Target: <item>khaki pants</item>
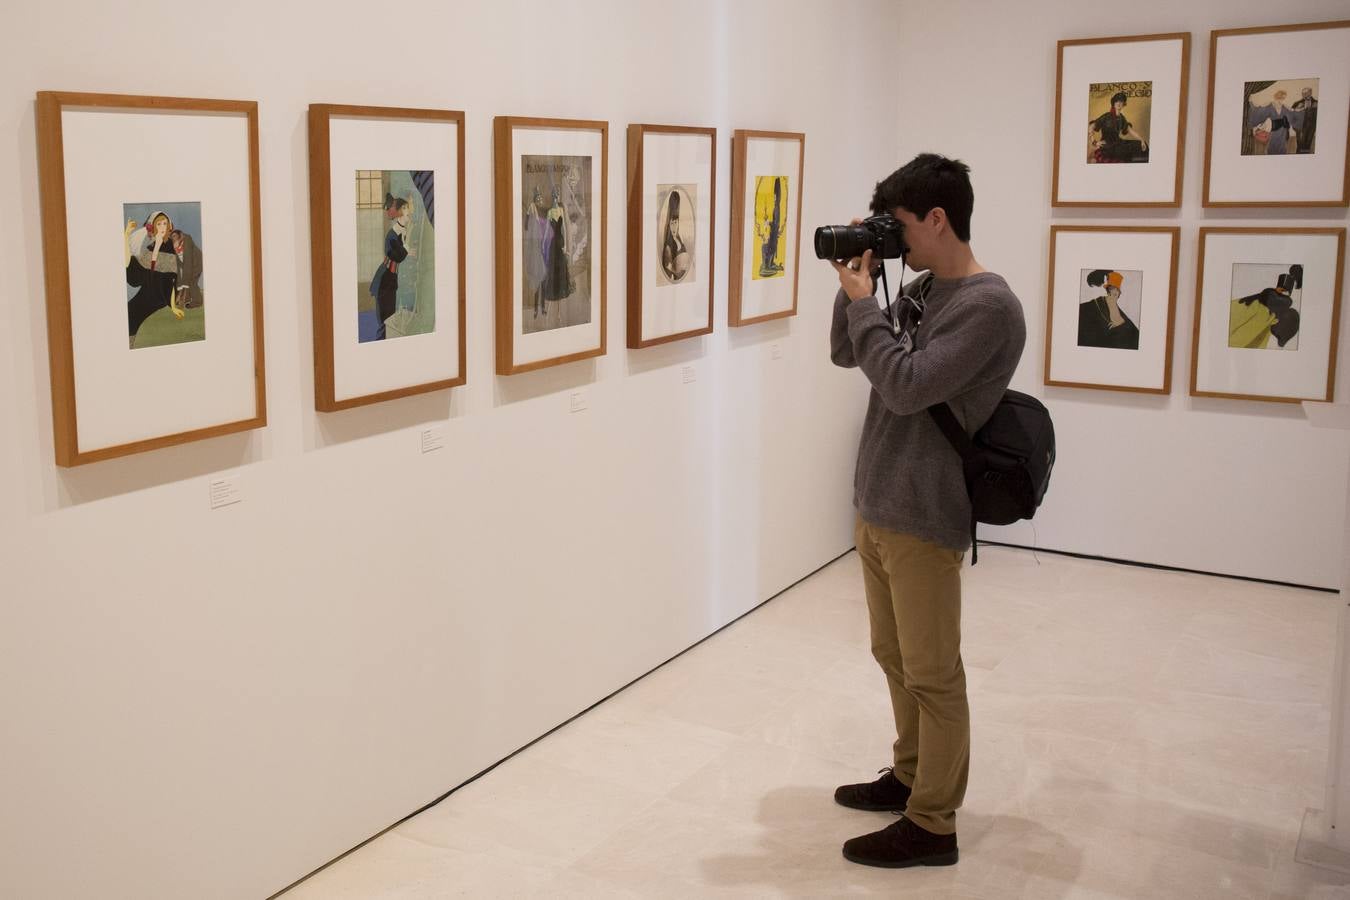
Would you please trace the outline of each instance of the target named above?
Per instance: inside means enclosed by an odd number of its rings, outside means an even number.
[[[955,833],[955,811],[963,802],[968,780],[970,731],[965,675],[960,652],[960,571],[964,555],[915,537],[870,525],[858,517],[854,536],[863,567],[871,630],[872,652],[887,677],[897,733],[894,749],[894,775],[913,790],[905,816],[924,829],[939,834]]]

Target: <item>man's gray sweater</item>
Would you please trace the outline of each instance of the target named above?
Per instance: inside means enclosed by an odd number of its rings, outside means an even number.
[[[1000,275],[985,272],[959,279],[934,279],[920,325],[913,335],[913,350],[904,350],[874,297],[852,302],[841,290],[835,303],[831,337],[831,357],[836,366],[861,368],[872,386],[856,464],[854,502],[862,518],[870,524],[915,536],[960,552],[969,548],[971,509],[959,457],[925,409],[945,400],[969,434],[975,431],[989,418],[1009,384],[1025,344],[1025,325],[1021,304]]]

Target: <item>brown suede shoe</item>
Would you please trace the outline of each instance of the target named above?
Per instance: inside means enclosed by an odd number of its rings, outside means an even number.
[[[892,868],[919,866],[948,866],[957,864],[959,856],[956,834],[939,835],[927,831],[903,816],[900,820],[879,831],[848,840],[843,844],[843,854],[846,859],[864,865]]]
[[[879,770],[881,777],[870,783],[852,784],[839,787],[834,794],[836,802],[843,806],[859,810],[876,811],[903,812],[906,808],[912,791],[894,776],[891,766]]]

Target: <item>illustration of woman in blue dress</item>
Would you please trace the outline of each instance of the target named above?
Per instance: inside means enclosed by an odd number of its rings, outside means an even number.
[[[408,233],[413,211],[413,203],[411,194],[406,198],[396,198],[386,192],[383,211],[390,224],[384,242],[384,256],[370,283],[369,292],[375,299],[378,324],[373,340],[386,340],[386,320],[395,314],[398,289],[398,266],[410,256],[416,257],[415,249],[409,244]]]

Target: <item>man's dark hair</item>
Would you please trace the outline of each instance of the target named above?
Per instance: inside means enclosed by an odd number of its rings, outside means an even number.
[[[925,152],[919,155],[876,185],[871,204],[873,215],[889,214],[898,206],[923,220],[931,210],[939,207],[943,209],[957,238],[967,244],[970,239],[970,225],[974,199],[969,175],[970,169],[964,162]]]

